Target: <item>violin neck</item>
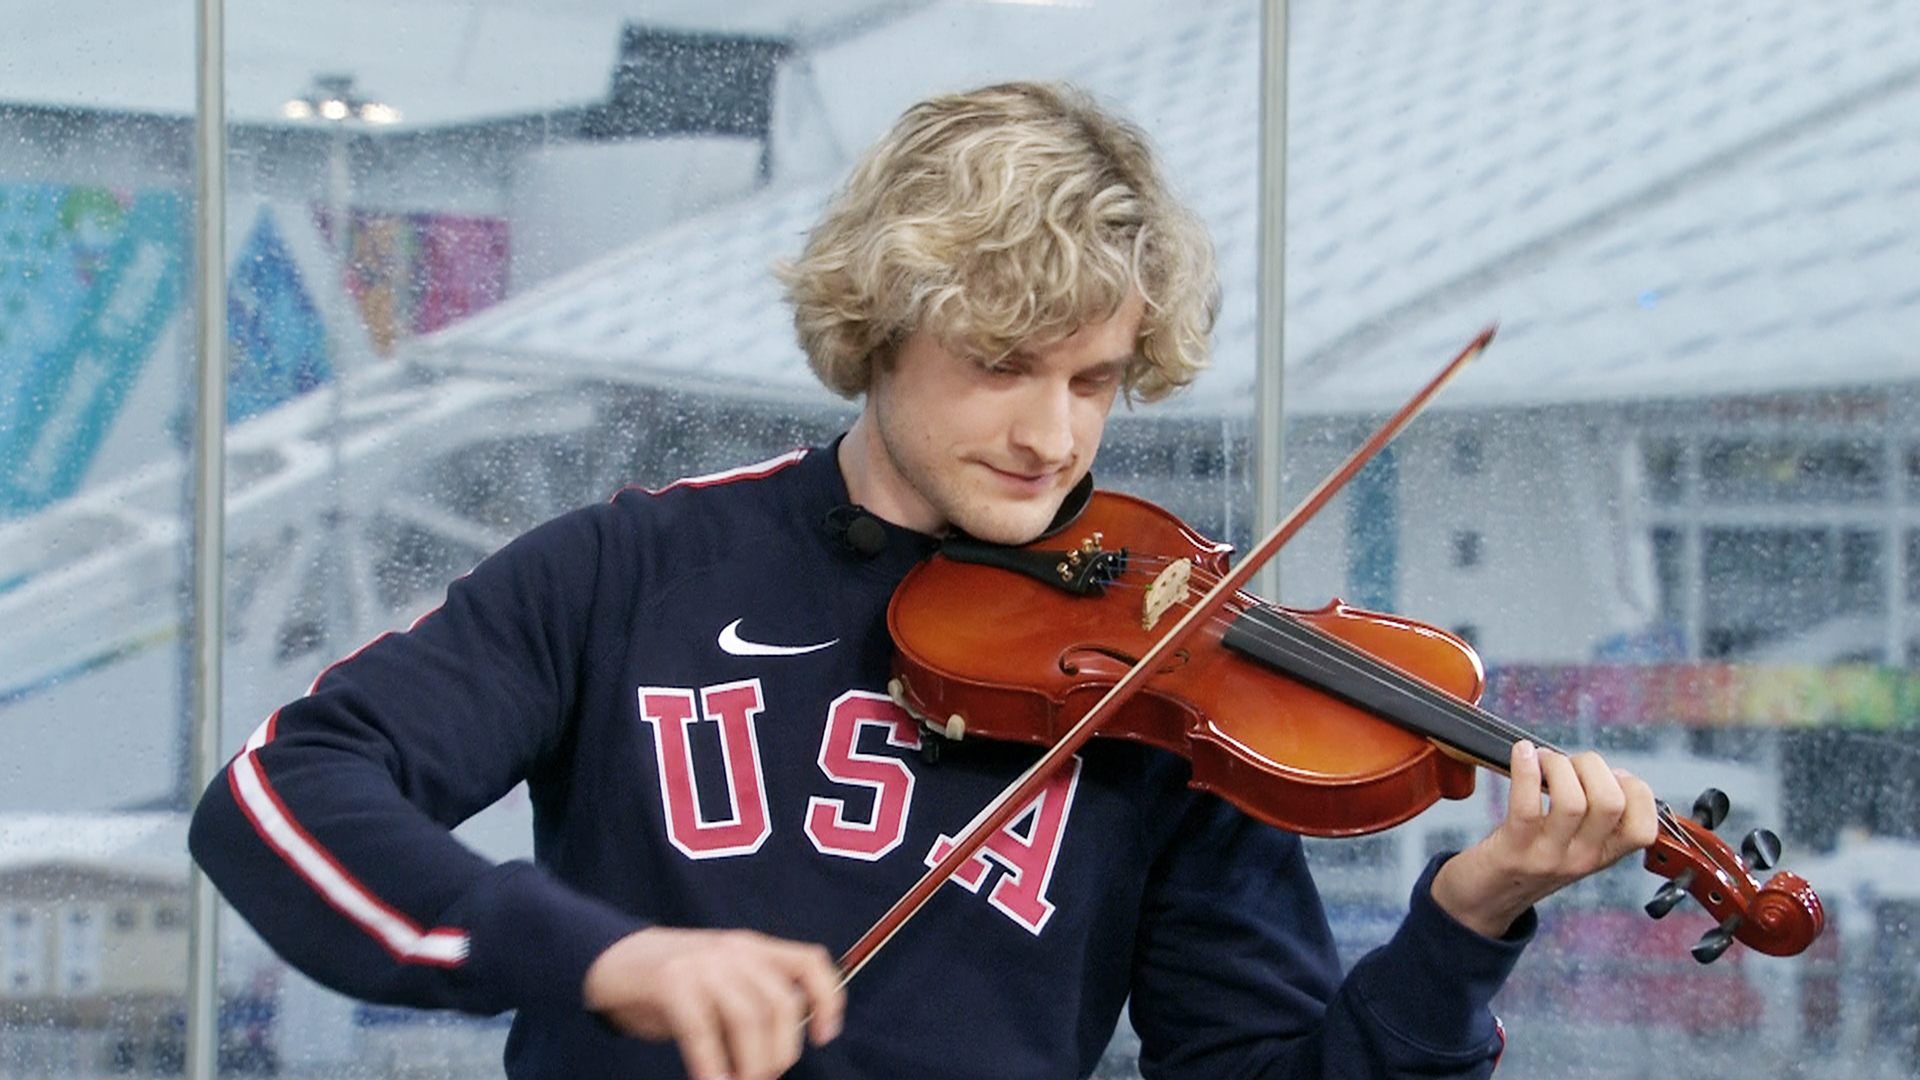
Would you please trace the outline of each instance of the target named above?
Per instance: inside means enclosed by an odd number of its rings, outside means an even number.
[[[1524,738],[1548,746],[1518,727],[1474,705],[1442,691],[1269,605],[1256,605],[1234,620],[1221,639],[1226,647],[1283,674],[1402,727],[1432,739],[1483,766],[1505,773],[1513,744]]]

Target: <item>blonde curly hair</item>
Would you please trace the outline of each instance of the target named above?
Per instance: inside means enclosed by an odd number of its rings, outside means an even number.
[[[946,346],[994,360],[1022,347],[1048,344],[1114,315],[1134,290],[1147,301],[1137,351],[1123,382],[1129,398],[1154,401],[1189,383],[1205,365],[1220,291],[1212,246],[1200,219],[1176,199],[1160,173],[1145,135],[1072,87],[1011,82],[927,101],[913,107],[859,163],[794,263],[777,268],[794,309],[797,334],[816,374],[835,392],[852,399],[868,390],[876,358],[884,363],[907,336],[923,326]]]

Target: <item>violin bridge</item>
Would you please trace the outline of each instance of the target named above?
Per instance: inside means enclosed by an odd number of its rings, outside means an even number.
[[[1190,594],[1189,583],[1193,564],[1187,559],[1179,559],[1168,565],[1147,588],[1143,602],[1142,625],[1143,630],[1151,631],[1163,615],[1176,605],[1185,602]]]

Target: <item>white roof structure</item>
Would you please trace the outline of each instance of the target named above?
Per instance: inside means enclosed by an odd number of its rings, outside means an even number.
[[[1437,0],[1420,5],[1314,2],[1292,4],[1288,180],[1288,408],[1298,413],[1372,412],[1395,404],[1488,321],[1504,324],[1496,345],[1442,397],[1442,407],[1511,406],[1879,384],[1920,375],[1920,334],[1920,22],[1900,0],[1843,0],[1819,5],[1743,0],[1495,3]],[[449,366],[556,365],[634,381],[814,394],[767,266],[796,252],[828,189],[781,191],[666,233],[426,341],[417,355]],[[1141,28],[1142,42],[1075,76],[1145,125],[1216,234],[1227,288],[1212,371],[1173,409],[1243,411],[1253,379],[1259,4],[1238,0],[1190,7]]]
[[[813,0],[797,21],[787,0],[730,0],[725,5],[681,0],[331,0],[247,0],[226,5],[228,117],[239,122],[276,122],[287,99],[304,91],[311,75],[350,71],[362,92],[400,108],[402,126],[415,128],[543,113],[605,100],[616,63],[625,23],[763,35],[802,34],[869,12],[900,6],[876,0]],[[51,5],[22,0],[5,0],[3,7],[10,40],[17,46],[0,69],[0,101],[190,117],[194,113],[195,4],[144,0],[81,0]]]
[[[413,358],[435,365],[445,358],[464,370],[562,372],[657,387],[826,402],[833,398],[814,378],[793,338],[789,314],[771,270],[777,259],[795,255],[829,194],[824,184],[752,201],[669,231],[492,308],[413,348]]]
[[[1434,21],[1416,34],[1444,53],[1379,95],[1369,66],[1348,73],[1347,100],[1367,89],[1368,121],[1356,144],[1390,149],[1386,160],[1317,168],[1324,125],[1337,125],[1339,92],[1329,86],[1326,109],[1302,94],[1293,224],[1300,258],[1293,264],[1291,391],[1310,409],[1386,407],[1487,319],[1506,320],[1499,343],[1447,393],[1449,404],[1504,405],[1750,393],[1914,380],[1920,361],[1909,345],[1920,332],[1920,24],[1905,5],[1866,0],[1818,5],[1724,1],[1676,8],[1658,3],[1555,4],[1490,23],[1470,18],[1464,4],[1433,5]],[[1434,104],[1449,79],[1462,82],[1472,115],[1440,114]],[[1485,147],[1469,161],[1448,158],[1461,144]]]
[[[110,813],[0,813],[0,872],[54,865],[141,874],[185,881],[188,862],[186,844],[187,814],[166,812]]]

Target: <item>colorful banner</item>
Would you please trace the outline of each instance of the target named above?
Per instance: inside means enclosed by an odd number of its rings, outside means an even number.
[[[41,184],[0,184],[0,518],[20,515],[64,497],[76,489],[180,300],[185,271],[185,200],[175,192],[159,191],[128,195],[96,187]]]
[[[0,182],[0,520],[23,515],[71,494],[81,483],[169,321],[182,310],[189,251],[186,194],[176,191],[120,192],[98,186]],[[376,347],[384,354],[405,338],[435,330],[504,298],[510,262],[507,223],[501,219],[435,214],[386,215],[356,212],[347,281]],[[229,421],[246,419],[326,382],[335,365],[321,309],[270,214],[261,213],[245,241],[229,280]]]
[[[502,219],[439,214],[388,214],[353,211],[347,286],[360,310],[374,348],[384,356],[398,343],[415,335],[432,332],[505,298],[510,264],[507,223]],[[323,232],[331,239],[332,229],[325,210],[316,212]]]
[[[1542,666],[1512,665],[1490,669],[1482,707],[1517,723],[1637,726],[1648,725],[1798,727],[1835,726],[1883,730],[1920,728],[1920,672],[1873,666],[1759,666],[1700,664]]]
[[[260,211],[230,272],[226,318],[230,352],[227,416],[230,423],[246,419],[326,383],[333,371],[325,322],[269,212]]]

